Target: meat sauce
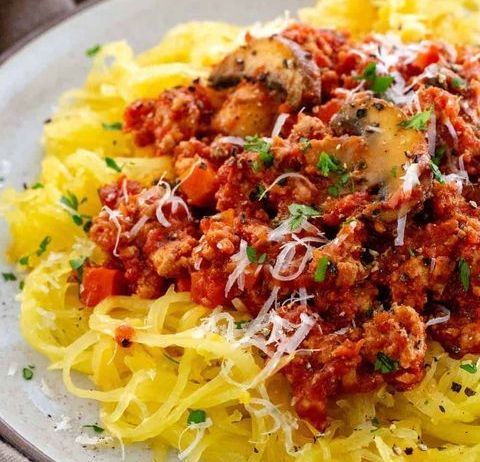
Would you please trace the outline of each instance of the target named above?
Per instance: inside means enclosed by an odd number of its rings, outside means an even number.
[[[178,290],[189,290],[194,301],[211,308],[243,303],[254,317],[266,306],[292,322],[299,322],[302,312],[315,316],[316,323],[300,347],[310,353],[298,355],[282,370],[291,385],[297,413],[321,431],[327,426],[327,402],[338,394],[373,391],[385,383],[397,390],[409,390],[424,378],[427,339],[438,340],[451,355],[480,354],[480,213],[477,207],[480,158],[479,116],[480,88],[480,61],[477,49],[430,42],[406,45],[378,36],[357,43],[340,33],[296,25],[269,39],[252,39],[214,68],[210,81],[164,91],[158,98],[133,102],[126,110],[124,128],[140,146],[153,145],[157,155],[171,155],[177,179],[172,185],[162,179],[150,188],[125,178],[99,190],[104,209],[95,219],[89,235],[108,256],[106,267],[121,271],[124,292],[151,299],[160,296],[173,283]]]

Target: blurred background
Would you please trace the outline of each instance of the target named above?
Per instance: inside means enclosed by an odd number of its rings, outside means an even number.
[[[49,24],[70,13],[79,6],[90,2],[93,0],[0,0],[0,54],[5,51],[15,43],[38,28]]]

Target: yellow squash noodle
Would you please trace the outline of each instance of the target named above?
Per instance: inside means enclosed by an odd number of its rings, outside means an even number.
[[[470,373],[460,367],[463,362],[450,358],[437,344],[430,344],[427,375],[421,385],[412,391],[392,394],[386,387],[374,393],[342,397],[330,406],[331,424],[325,434],[318,434],[306,424],[295,419],[287,384],[280,374],[273,374],[265,380],[256,380],[266,361],[256,348],[240,341],[243,329],[236,329],[235,321],[246,317],[238,311],[214,312],[191,302],[189,294],[172,291],[154,301],[125,296],[108,298],[91,310],[83,307],[78,298],[78,284],[71,279],[73,261],[86,258],[101,262],[103,255],[86,236],[85,225],[101,209],[97,191],[101,185],[115,181],[123,174],[146,185],[164,175],[173,175],[170,158],[152,156],[152,149],[135,147],[131,136],[117,129],[125,107],[138,97],[155,97],[164,90],[208,75],[210,65],[243,41],[245,29],[218,23],[187,23],[172,30],[159,45],[137,57],[124,41],[105,45],[93,59],[93,67],[84,86],[65,94],[43,133],[44,158],[38,183],[24,192],[4,191],[0,210],[9,223],[12,240],[7,255],[26,276],[22,293],[21,328],[26,341],[51,360],[52,369],[61,369],[66,388],[74,395],[99,401],[101,422],[110,435],[125,443],[149,441],[155,462],[163,461],[171,447],[187,462],[280,462],[296,460],[300,462],[460,461],[480,461],[480,372]],[[359,36],[375,31],[399,33],[403,39],[444,38],[453,42],[478,42],[479,1],[324,0],[300,13],[301,17],[312,24],[344,28]],[[127,324],[134,329],[133,344],[128,348],[119,347],[115,339],[116,328]],[[189,412],[200,409],[209,417],[202,425],[187,425]],[[93,389],[76,386],[77,371],[89,376],[94,385]],[[121,168],[122,174],[108,165],[108,158]],[[266,29],[272,31],[282,23],[277,21]]]

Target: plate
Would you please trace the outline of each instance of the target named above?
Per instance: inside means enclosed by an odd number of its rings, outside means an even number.
[[[85,50],[97,43],[125,39],[139,52],[156,44],[167,30],[178,23],[190,20],[216,20],[245,24],[273,18],[288,9],[294,12],[300,7],[311,4],[313,0],[180,0],[173,3],[169,0],[105,0],[91,5],[37,36],[6,59],[0,67],[0,175],[5,180],[4,184],[19,188],[35,179],[42,155],[40,142],[43,121],[50,116],[61,93],[82,83],[91,64],[85,56]],[[82,425],[96,423],[97,407],[95,403],[80,400],[67,395],[59,373],[47,371],[47,361],[28,346],[20,337],[18,323],[19,302],[15,300],[19,282],[2,282],[0,289],[0,320],[2,328],[0,339],[0,395],[3,399],[0,408],[0,434],[15,445],[35,462],[108,462],[121,460],[120,448],[86,449],[74,441],[84,431]],[[148,449],[139,444],[126,450],[125,460],[138,462],[151,461]],[[22,378],[22,368],[30,364],[36,366],[33,380],[27,381]],[[0,248],[4,249],[8,241],[6,223],[0,222]],[[3,259],[0,265],[0,272],[8,272],[12,270]]]

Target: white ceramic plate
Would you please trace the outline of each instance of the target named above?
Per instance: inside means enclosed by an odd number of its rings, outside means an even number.
[[[137,51],[153,46],[171,26],[189,20],[219,20],[246,24],[275,17],[287,9],[294,11],[301,6],[311,4],[312,0],[106,0],[88,7],[39,35],[3,62],[0,69],[0,177],[5,178],[5,184],[21,188],[23,182],[32,182],[38,172],[42,153],[39,144],[43,121],[49,117],[60,94],[69,88],[80,85],[85,77],[90,63],[83,52],[93,44],[126,38]],[[0,281],[0,397],[0,433],[19,448],[35,462],[82,462],[99,461],[106,462],[122,460],[119,448],[87,450],[74,441],[82,432],[82,425],[96,423],[97,409],[95,403],[86,402],[67,396],[60,375],[46,370],[48,362],[24,343],[18,331],[18,304],[15,300],[18,282]],[[146,462],[152,460],[146,447],[137,446],[127,450],[125,461]],[[21,369],[28,364],[36,365],[34,380],[26,381],[22,378]],[[0,225],[0,249],[4,249],[9,237],[3,221]],[[56,426],[66,417],[71,418],[69,430],[56,430]],[[0,264],[0,272],[11,271],[3,260]],[[11,367],[18,369],[14,375],[7,375]]]

